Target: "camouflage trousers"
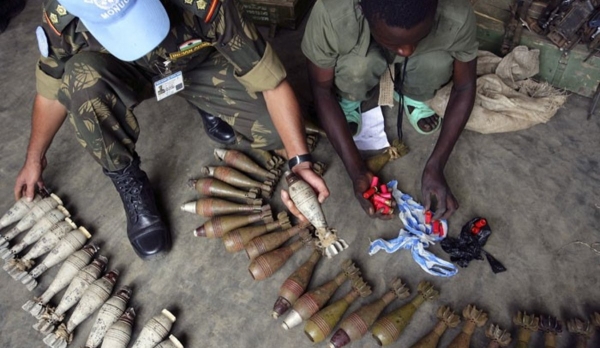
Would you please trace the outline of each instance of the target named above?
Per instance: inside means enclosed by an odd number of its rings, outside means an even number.
[[[65,71],[58,99],[68,109],[70,123],[74,126],[78,141],[106,170],[113,171],[125,168],[135,156],[135,145],[140,133],[139,125],[133,110],[141,101],[154,97],[152,74],[131,63],[121,61],[108,54],[93,52],[80,52],[71,58],[65,66]],[[185,89],[176,95],[184,98],[195,106],[226,121],[236,130],[239,145],[270,150],[284,148],[272,122],[262,93],[250,93],[234,78],[234,68],[220,53],[214,52],[210,57],[192,70],[183,72]]]

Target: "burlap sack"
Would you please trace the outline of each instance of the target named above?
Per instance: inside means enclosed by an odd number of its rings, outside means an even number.
[[[547,122],[566,101],[567,95],[546,83],[541,83],[528,79],[539,72],[539,50],[530,50],[524,46],[519,46],[502,59],[488,52],[481,51],[478,56],[478,72],[484,74],[477,79],[477,92],[474,107],[466,129],[485,134],[514,131],[528,128],[536,124]],[[445,110],[452,87],[452,82],[438,91],[433,99],[428,102],[437,115],[444,115]],[[493,70],[496,74],[489,74]]]

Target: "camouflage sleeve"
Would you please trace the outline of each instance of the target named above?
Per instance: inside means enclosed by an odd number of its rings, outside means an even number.
[[[36,67],[36,87],[37,93],[49,99],[56,99],[64,71],[65,64],[73,54],[88,46],[85,34],[78,26],[79,22],[75,17],[66,12],[66,10],[55,1],[50,1],[45,4],[43,14],[43,21],[38,33],[37,37],[41,55]]]
[[[55,100],[57,99],[57,95],[62,79],[53,77],[46,72],[50,66],[57,66],[57,62],[52,59],[48,58],[42,56],[38,61],[36,68],[36,90],[38,94],[48,99]]]
[[[235,77],[246,89],[252,92],[258,92],[272,89],[278,86],[281,81],[285,79],[286,75],[285,68],[272,48],[257,31],[255,27],[244,15],[241,3],[236,0],[223,0],[218,16],[214,23],[216,39],[214,46],[235,68]]]

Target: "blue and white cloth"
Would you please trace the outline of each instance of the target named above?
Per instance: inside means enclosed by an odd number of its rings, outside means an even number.
[[[387,185],[397,203],[397,207],[399,210],[399,216],[405,227],[400,229],[398,237],[390,240],[378,239],[370,243],[369,255],[373,255],[382,249],[389,253],[393,253],[400,249],[405,249],[410,250],[414,259],[420,266],[424,270],[430,274],[443,277],[451,277],[459,271],[455,265],[439,258],[430,252],[425,250],[428,247],[443,239],[447,236],[448,229],[446,220],[438,220],[441,224],[441,234],[433,234],[433,228],[432,224],[426,224],[425,213],[424,207],[415,201],[411,196],[400,191],[397,187],[397,180],[392,180]]]

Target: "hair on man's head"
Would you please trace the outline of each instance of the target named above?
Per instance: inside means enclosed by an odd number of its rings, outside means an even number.
[[[389,26],[410,29],[422,22],[429,17],[433,16],[437,7],[438,0],[361,0],[360,3],[364,14],[369,21],[378,20],[383,20]]]

